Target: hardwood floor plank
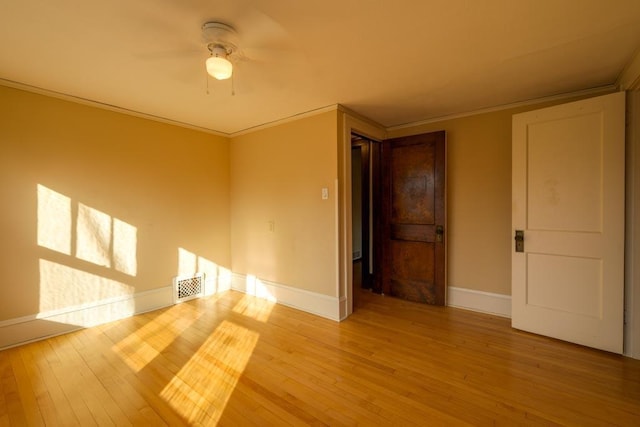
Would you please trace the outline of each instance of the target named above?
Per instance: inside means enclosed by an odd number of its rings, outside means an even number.
[[[287,353],[275,358],[271,357],[272,354],[277,353],[277,349],[273,348],[264,349],[267,353],[262,353],[260,348],[257,348],[253,356],[253,361],[262,360],[258,365],[272,370],[283,377],[289,377],[293,378],[302,385],[314,391],[323,398],[327,406],[342,413],[353,413],[355,419],[372,423],[380,420],[380,409],[364,398],[345,391],[338,394],[335,387],[336,381],[330,377],[316,374],[315,369],[311,370],[307,363],[302,364],[298,363],[300,359]]]
[[[232,291],[0,352],[0,425],[9,425],[307,425],[546,425],[640,425],[640,361],[510,329],[509,319],[445,307],[431,307],[367,293],[360,295],[353,315],[341,324]]]
[[[17,379],[11,365],[10,360],[5,360],[2,369],[2,375],[0,379],[0,386],[3,391],[4,399],[4,410],[11,425],[27,425],[27,419],[25,411],[30,409],[23,404],[20,394]]]
[[[7,351],[0,352],[0,385],[5,377],[10,378],[13,374],[10,368],[10,350],[5,350]],[[5,419],[8,424],[9,420],[8,411],[6,397],[6,391],[4,388],[0,388],[0,419]]]
[[[159,416],[140,393],[126,381],[125,376],[131,373],[126,363],[111,351],[111,346],[107,346],[104,339],[84,339],[83,335],[88,335],[87,331],[74,333],[75,340],[74,345],[81,354],[88,367],[102,384],[110,395],[134,425],[166,425],[165,421]],[[93,347],[84,346],[83,341],[90,341],[94,343]]]
[[[31,354],[32,358],[38,370],[43,385],[47,390],[53,404],[53,419],[55,424],[80,425],[83,420],[89,425],[95,424],[88,411],[84,411],[85,407],[83,402],[70,402],[53,370],[48,358],[51,351],[51,341],[47,340],[26,345]],[[82,419],[78,419],[74,406],[78,408],[78,412],[80,412]],[[68,379],[64,378],[63,383],[67,389]],[[72,367],[64,367],[68,370],[72,371]]]
[[[69,335],[66,335],[55,338],[56,345],[55,347],[60,359],[74,366],[77,375],[82,386],[82,398],[99,426],[112,424],[123,425],[130,425],[130,421],[112,397],[104,387],[101,381],[96,377],[94,372],[90,369],[85,360],[75,349]]]
[[[25,416],[25,423],[31,426],[39,426],[44,425],[44,421],[42,417],[37,399],[31,384],[27,370],[24,364],[19,351],[17,350],[9,352],[14,376]]]

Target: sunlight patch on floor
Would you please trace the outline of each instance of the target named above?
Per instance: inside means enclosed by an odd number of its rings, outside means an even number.
[[[173,409],[191,423],[201,423],[205,425],[218,421],[244,370],[258,341],[259,334],[229,321],[224,320],[190,359],[171,380],[161,392],[160,396],[171,405]]]
[[[236,304],[233,308],[234,312],[251,318],[261,322],[267,322],[273,309],[275,302],[257,298],[249,295],[244,295]]]
[[[195,309],[188,310],[189,306],[180,307],[180,315],[177,319],[173,311],[179,308],[175,306],[164,311],[152,320],[146,323],[136,331],[130,334],[124,339],[112,347],[112,350],[122,358],[133,371],[138,372],[144,368],[151,362],[165,349],[172,344],[177,337],[185,330],[191,326],[202,314]]]

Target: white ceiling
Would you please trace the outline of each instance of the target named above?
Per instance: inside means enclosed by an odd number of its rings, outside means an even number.
[[[189,0],[1,0],[0,5],[0,79],[68,95],[219,132],[229,134],[339,103],[387,127],[613,84],[640,47],[640,1],[636,0]],[[234,74],[235,96],[231,92],[231,82],[207,79],[204,64],[209,53],[201,37],[201,24],[212,19],[227,23],[238,30],[245,59],[236,63]]]

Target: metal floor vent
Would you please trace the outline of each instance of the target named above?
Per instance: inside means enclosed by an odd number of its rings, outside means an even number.
[[[177,303],[200,297],[204,295],[204,273],[197,273],[192,276],[179,276],[174,279],[174,303]]]

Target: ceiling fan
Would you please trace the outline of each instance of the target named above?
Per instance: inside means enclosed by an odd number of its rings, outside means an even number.
[[[280,24],[271,18],[255,12],[236,17],[239,24],[229,25],[226,20],[216,18],[205,21],[200,27],[201,39],[210,54],[204,59],[207,75],[220,82],[231,80],[231,94],[236,95],[236,78],[242,73],[241,91],[247,93],[258,87],[262,89],[269,87],[283,88],[290,84],[287,78],[290,69],[297,69],[304,63],[304,59]],[[209,79],[207,79],[207,94],[209,94]]]
[[[234,28],[229,25],[219,22],[212,21],[206,22],[202,25],[202,34],[211,55],[206,61],[206,69],[209,75],[218,80],[224,80],[230,78],[233,73],[233,63],[228,59],[239,52],[238,47],[238,35]]]

